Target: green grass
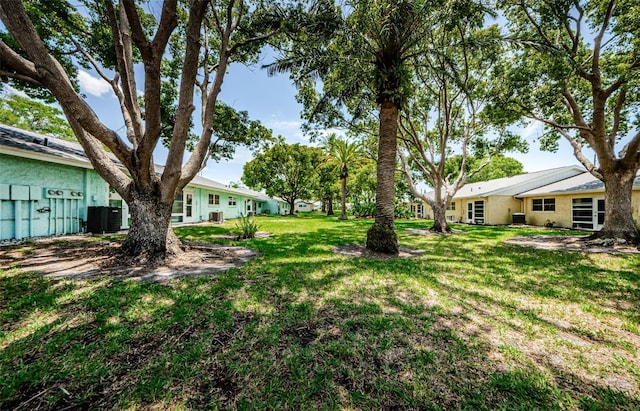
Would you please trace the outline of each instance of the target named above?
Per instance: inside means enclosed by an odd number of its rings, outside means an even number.
[[[624,410],[640,409],[640,313],[640,255],[607,255],[538,250],[503,244],[502,240],[518,235],[568,232],[524,228],[456,226],[467,234],[444,236],[423,236],[406,233],[405,228],[424,228],[424,221],[398,221],[397,226],[401,245],[426,251],[423,255],[409,259],[372,260],[335,254],[334,246],[363,242],[371,220],[348,220],[307,215],[294,217],[273,216],[256,218],[260,229],[274,236],[238,242],[217,238],[233,230],[233,220],[223,225],[182,227],[175,230],[182,239],[244,245],[259,250],[260,256],[242,267],[209,277],[177,279],[163,284],[98,278],[79,280],[53,280],[36,273],[22,273],[15,269],[0,271],[0,409],[62,409],[66,407],[101,409],[337,409],[511,410],[552,409]],[[32,243],[19,251],[29,257]]]

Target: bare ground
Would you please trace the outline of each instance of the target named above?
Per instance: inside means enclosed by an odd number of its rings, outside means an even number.
[[[633,254],[640,253],[640,249],[636,246],[625,242],[610,240],[591,240],[589,235],[582,236],[532,235],[530,236],[516,236],[504,241],[505,244],[516,245],[526,247],[532,247],[537,249],[575,251],[581,251],[587,253],[610,253]]]
[[[56,278],[85,278],[104,275],[119,279],[132,278],[147,281],[162,281],[180,277],[210,275],[236,267],[240,267],[245,262],[257,256],[257,252],[247,247],[229,246],[205,243],[184,243],[185,249],[184,253],[161,265],[136,267],[118,257],[118,251],[121,241],[88,241],[87,235],[73,235],[61,237],[41,239],[7,247],[0,247],[0,269],[18,267],[22,271],[41,271],[45,277]]]

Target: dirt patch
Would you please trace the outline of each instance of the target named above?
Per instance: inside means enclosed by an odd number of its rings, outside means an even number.
[[[589,236],[574,236],[540,235],[533,235],[529,236],[516,236],[504,241],[505,244],[516,245],[526,247],[532,247],[538,249],[552,250],[579,251],[587,253],[610,253],[633,254],[640,253],[640,249],[636,246],[624,242],[609,240],[590,240]]]
[[[61,237],[50,239],[41,239],[0,249],[0,269],[18,267],[20,271],[33,271],[42,272],[45,277],[56,278],[85,278],[97,276],[108,276],[119,279],[132,278],[145,281],[162,281],[180,277],[210,275],[236,267],[257,256],[258,252],[246,247],[229,246],[205,243],[184,243],[185,252],[162,265],[147,267],[135,267],[127,264],[118,257],[119,241],[87,241],[87,236],[78,235]]]
[[[350,245],[337,246],[332,250],[337,254],[346,255],[352,257],[360,257],[372,259],[410,258],[425,254],[425,251],[412,249],[405,247],[399,247],[399,251],[398,255],[394,255],[377,252],[369,251],[364,244],[352,244]]]

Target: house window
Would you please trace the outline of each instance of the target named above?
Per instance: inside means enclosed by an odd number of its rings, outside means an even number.
[[[208,197],[208,204],[211,205],[219,205],[220,203],[220,199],[219,195],[215,194],[209,194]]]
[[[447,207],[447,210],[454,211],[456,210],[455,203],[456,202],[450,202]]]
[[[532,211],[555,211],[555,198],[550,198],[546,199],[533,199],[532,202]]]
[[[230,196],[228,198],[228,205],[231,206],[235,206],[237,205],[237,201],[236,197]]]

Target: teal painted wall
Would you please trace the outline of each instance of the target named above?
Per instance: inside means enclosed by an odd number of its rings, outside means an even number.
[[[0,154],[0,240],[16,238],[25,238],[82,232],[81,221],[86,221],[87,207],[108,205],[108,184],[93,170]]]
[[[219,191],[199,188],[194,188],[187,186],[184,191],[194,191],[194,222],[205,221],[209,221],[209,212],[222,212],[224,219],[231,219],[238,218],[241,213],[246,215],[247,213],[245,201],[251,201],[251,211],[255,211],[253,201],[250,197],[242,195]],[[218,205],[209,205],[209,194],[218,194],[220,200]],[[229,205],[229,197],[235,197],[235,205]]]

